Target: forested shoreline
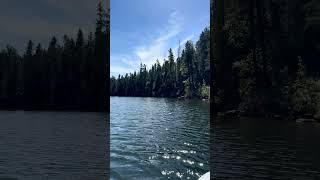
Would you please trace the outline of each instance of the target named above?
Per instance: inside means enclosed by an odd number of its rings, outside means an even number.
[[[227,112],[249,116],[265,116],[291,119],[306,116],[316,119],[320,119],[320,60],[320,2],[311,0],[303,1],[296,0],[286,1],[248,0],[244,1],[234,0],[223,1],[219,0],[211,0],[212,47],[213,83],[213,98],[214,111],[219,114]]]
[[[66,35],[62,37],[62,44],[59,44],[58,39],[54,36],[51,38],[47,49],[40,44],[36,44],[29,39],[24,55],[20,55],[14,47],[8,45],[0,51],[0,108],[7,109],[42,110],[40,109],[59,110],[103,111],[109,111],[109,104],[106,99],[109,97],[106,86],[109,82],[109,78],[106,78],[109,73],[109,62],[108,60],[110,52],[109,43],[109,11],[107,14],[100,1],[97,10],[96,28],[94,33],[90,32],[87,38],[84,37],[83,31],[79,29],[75,39]]]
[[[194,46],[193,41],[187,41],[185,44],[183,49],[180,49],[180,42],[177,54],[178,58],[175,58],[172,50],[170,47],[168,58],[163,60],[163,65],[160,64],[159,60],[156,60],[156,63],[147,69],[146,65],[141,63],[139,71],[132,73],[127,73],[124,75],[119,75],[117,78],[112,76],[110,79],[110,96],[129,96],[152,97],[170,97],[174,98],[178,97],[183,98],[201,98],[206,99],[210,98],[210,32],[209,28],[205,28]]]

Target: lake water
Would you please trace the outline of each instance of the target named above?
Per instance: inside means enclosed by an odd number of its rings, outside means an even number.
[[[34,180],[39,179],[43,180],[50,179],[90,179],[95,180],[106,179],[108,167],[107,161],[106,132],[107,123],[103,113],[70,112],[44,112],[10,111],[0,111],[0,179],[13,180]]]
[[[229,178],[234,179],[320,179],[320,124],[298,123],[285,121],[261,119],[244,119],[228,122],[218,122],[213,125],[213,150],[212,155],[214,172],[212,173],[214,178],[221,179]]]
[[[209,103],[196,100],[182,100],[162,98],[117,97],[110,97],[111,106],[110,123],[110,139],[111,179],[148,179],[152,180],[163,179],[196,179],[209,170],[210,149],[209,140],[210,135],[209,130],[210,118]]]

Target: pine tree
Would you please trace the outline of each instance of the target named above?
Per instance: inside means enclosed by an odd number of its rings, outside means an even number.
[[[186,96],[184,97],[203,96],[200,94],[206,94],[202,97],[209,97],[208,85],[204,83],[204,77],[201,77],[200,68],[200,61],[202,61],[202,66],[204,70],[210,72],[210,66],[204,67],[209,64],[209,44],[208,29],[205,29],[201,36],[201,40],[198,41],[197,49],[195,49],[192,42],[188,41],[183,49],[180,58],[180,50],[178,50],[178,56],[176,61],[171,48],[168,51],[168,59],[164,59],[162,66],[157,59],[148,71],[146,65],[141,63],[139,71],[123,76],[119,75],[117,79],[113,77],[110,78],[112,95],[129,96],[142,96],[165,97],[175,97]]]

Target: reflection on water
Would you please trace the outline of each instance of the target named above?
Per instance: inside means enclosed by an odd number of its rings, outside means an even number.
[[[214,172],[212,173],[215,178],[220,179],[228,178],[237,179],[251,178],[254,179],[320,179],[320,145],[319,141],[320,137],[320,124],[297,123],[293,122],[259,119],[245,119],[231,122],[218,122],[213,125],[213,162]]]
[[[104,118],[104,114],[98,113],[74,112],[41,112],[7,111],[0,111],[0,179],[20,180],[55,179],[90,179],[101,180],[106,179],[107,172],[106,133],[106,127],[107,123]]]
[[[210,115],[208,102],[199,101],[190,101],[160,98],[145,98],[123,97],[111,97],[110,133],[111,145],[111,179],[174,179],[178,178],[185,179],[195,179],[209,170],[209,159],[210,155],[209,148],[209,119]]]

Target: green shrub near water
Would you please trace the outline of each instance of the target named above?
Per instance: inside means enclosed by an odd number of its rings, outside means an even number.
[[[205,99],[209,99],[210,97],[210,86],[204,85],[204,84],[200,87],[199,91],[200,89],[200,97]]]
[[[233,63],[233,72],[237,75],[238,79],[238,92],[240,97],[239,110],[247,112],[251,114],[254,113],[261,113],[261,111],[265,111],[267,102],[265,101],[270,101],[270,99],[264,97],[270,94],[265,93],[261,87],[264,82],[262,82],[263,77],[263,73],[262,58],[261,49],[257,48],[256,51],[256,64],[254,64],[253,57],[253,52],[249,53],[246,57],[240,60]],[[266,73],[270,76],[271,68],[267,63]]]
[[[296,80],[292,83],[291,89],[291,93],[290,104],[294,113],[298,113],[302,114],[303,113],[312,114],[318,117],[320,117],[320,80],[317,80],[313,78],[307,77],[305,73],[305,68],[300,57],[299,56],[299,61],[298,65],[297,76]]]

